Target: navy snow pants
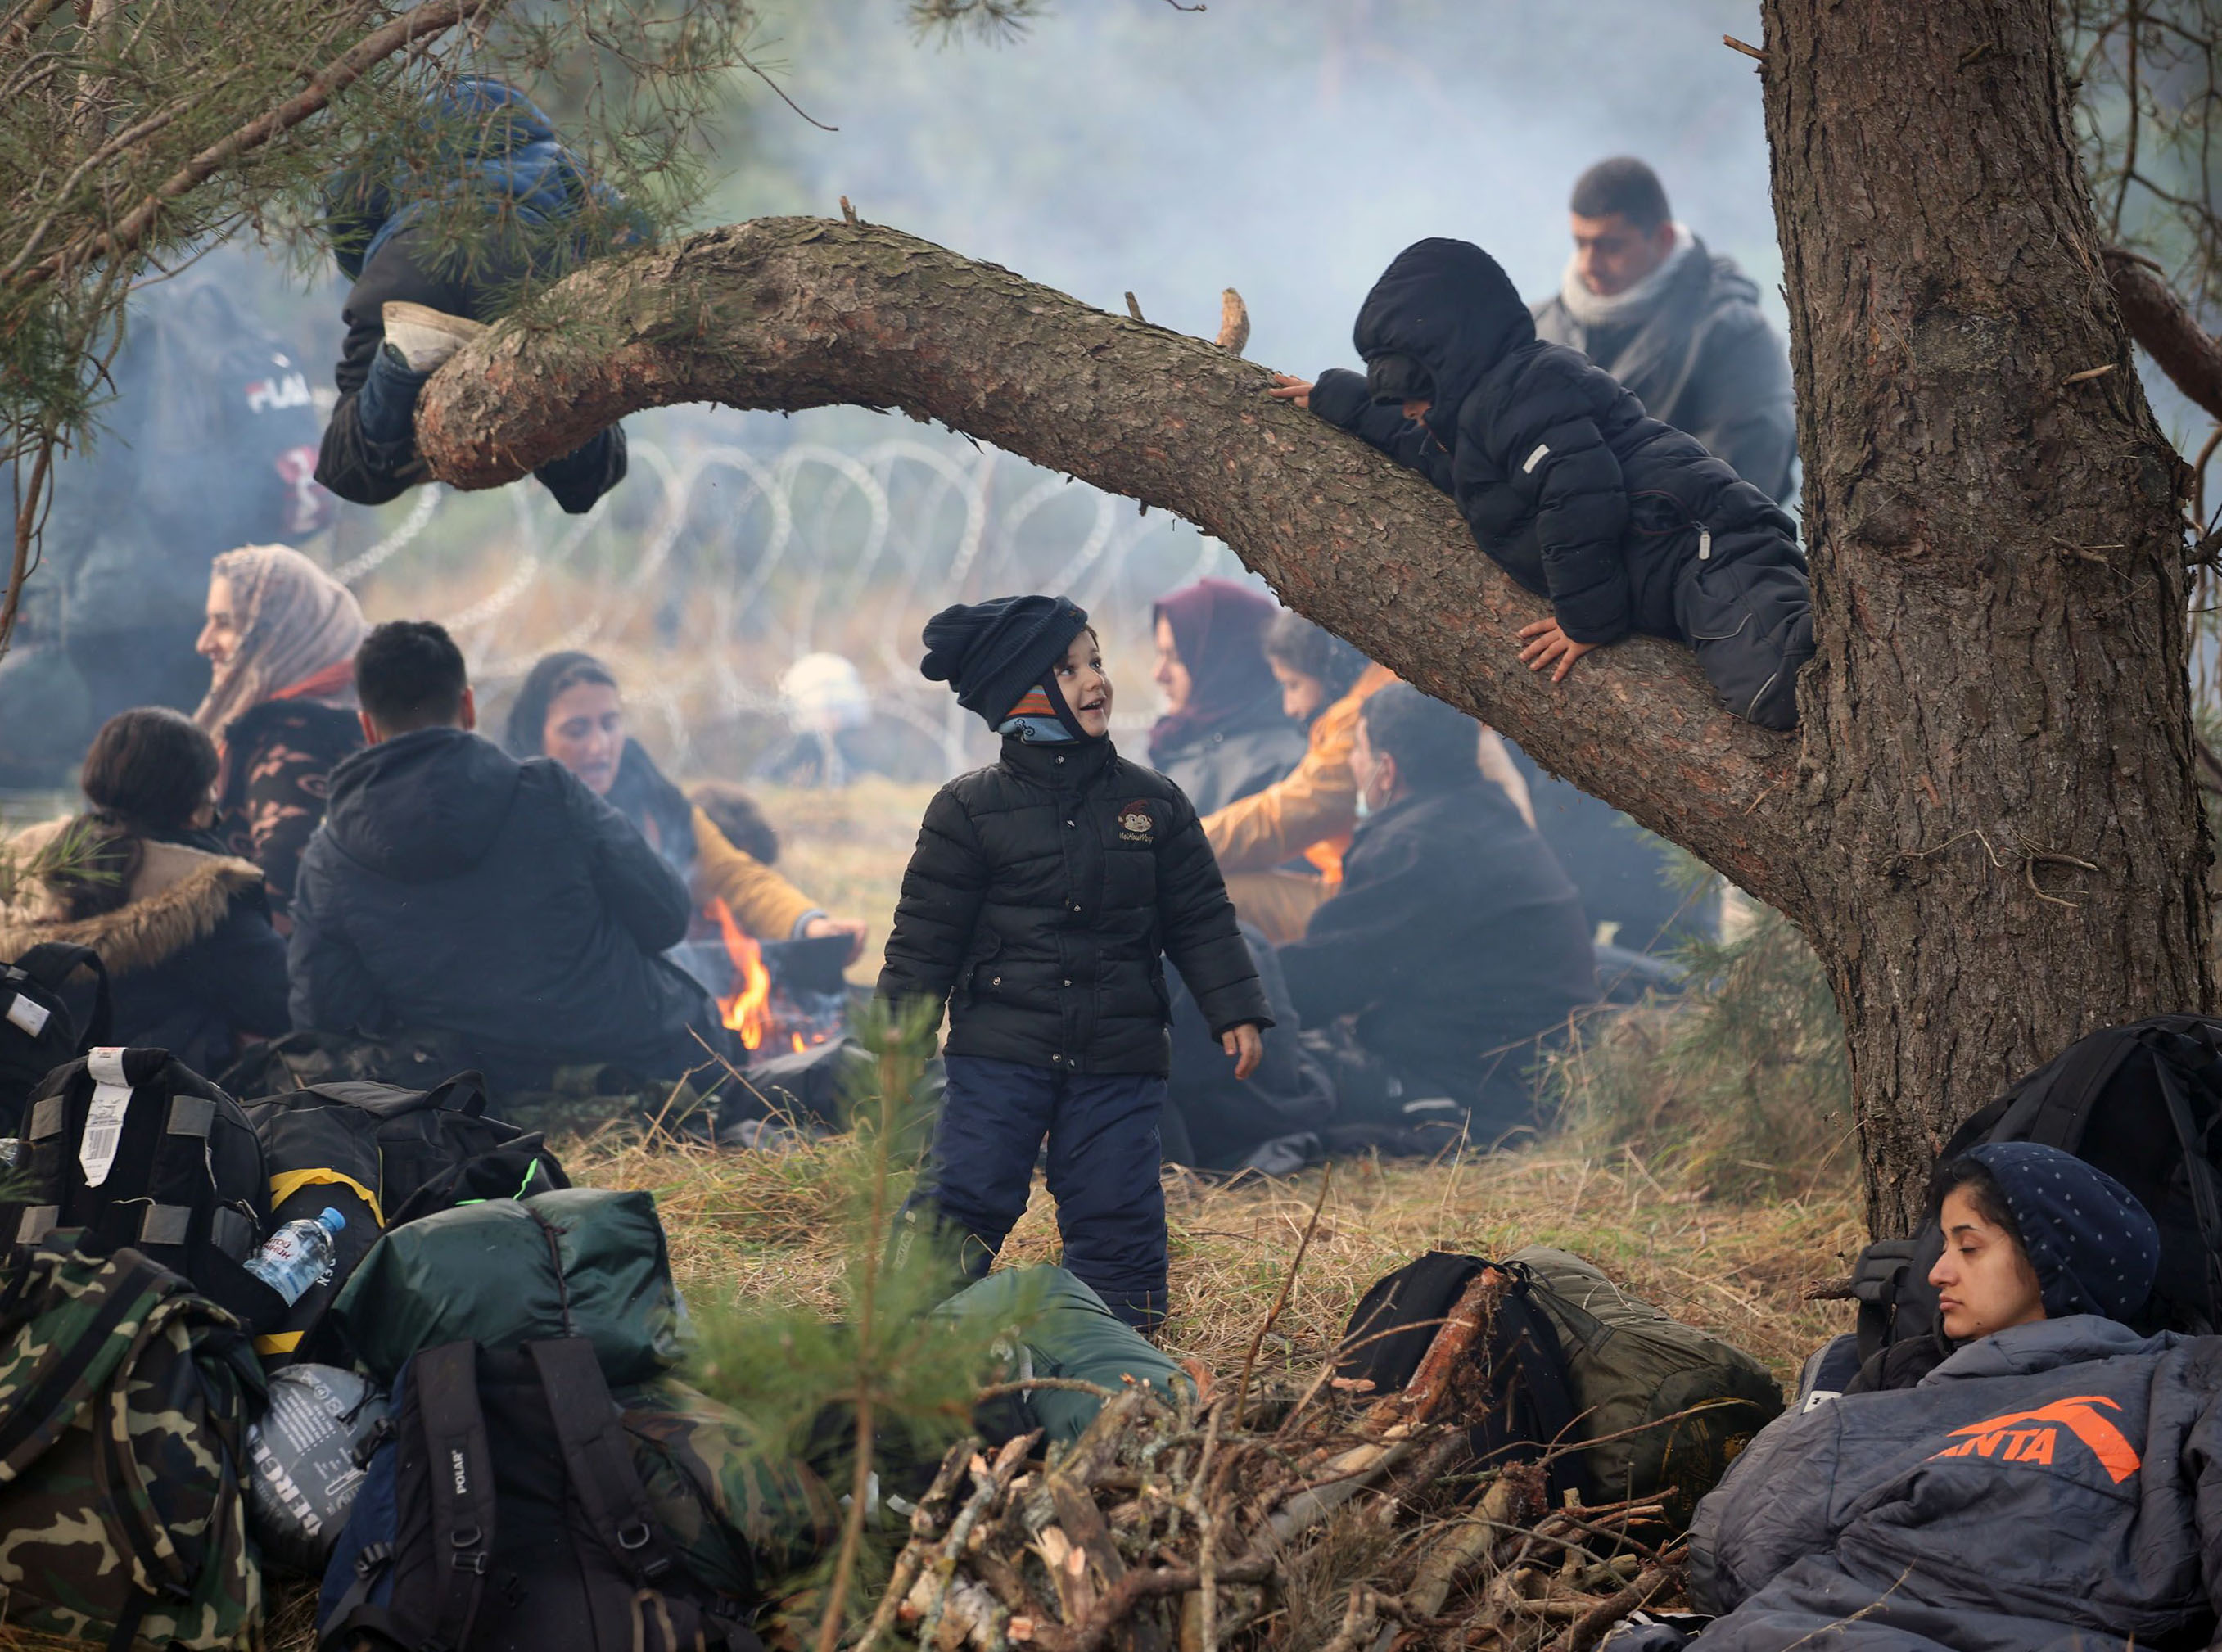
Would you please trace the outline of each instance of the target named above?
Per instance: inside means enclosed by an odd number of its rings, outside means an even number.
[[[934,1208],[970,1278],[983,1277],[1027,1204],[1033,1168],[1045,1134],[1048,1141],[1047,1185],[1057,1204],[1065,1268],[1093,1289],[1118,1317],[1139,1329],[1152,1329],[1164,1317],[1167,1278],[1167,1233],[1160,1174],[1161,1147],[1158,1123],[1168,1087],[1164,1076],[1076,1074],[984,1057],[950,1056],[945,1060],[946,1091],[937,1119],[920,1201]]]

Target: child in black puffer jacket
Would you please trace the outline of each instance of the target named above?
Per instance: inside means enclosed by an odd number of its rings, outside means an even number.
[[[1522,628],[1522,660],[1561,681],[1580,655],[1636,631],[1674,638],[1692,649],[1722,701],[1740,717],[1775,730],[1796,725],[1795,676],[1814,651],[1809,576],[1790,517],[1692,437],[1648,417],[1639,401],[1576,350],[1538,342],[1530,314],[1499,265],[1478,246],[1429,238],[1401,252],[1364,301],[1353,334],[1366,374],[1332,369],[1311,385],[1278,374],[1274,396],[1297,401],[1423,474],[1454,499],[1482,548],[1525,587],[1552,600],[1553,617]]]
[[[945,1092],[920,1197],[903,1213],[907,1233],[932,1210],[957,1244],[964,1272],[983,1276],[1026,1203],[1044,1135],[1067,1266],[1127,1323],[1148,1329],[1164,1314],[1167,1247],[1157,1120],[1166,1094],[1170,1051],[1165,956],[1177,966],[1212,1031],[1246,1079],[1262,1057],[1260,1031],[1272,1024],[1255,967],[1193,807],[1164,776],[1120,759],[1108,738],[1112,688],[1085,612],[1066,599],[1033,595],[947,608],[926,626],[924,675],[946,682],[1005,739],[1000,762],[950,782],[930,803],[903,885],[877,993],[894,1004],[949,1005]]]

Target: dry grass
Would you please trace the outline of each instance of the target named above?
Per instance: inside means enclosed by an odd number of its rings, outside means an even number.
[[[1307,1375],[1331,1347],[1356,1300],[1375,1278],[1430,1247],[1500,1257],[1528,1243],[1550,1243],[1585,1255],[1674,1316],[1712,1330],[1767,1361],[1786,1382],[1817,1342],[1847,1325],[1842,1304],[1805,1303],[1803,1290],[1814,1279],[1841,1275],[1862,1241],[1854,1197],[1835,1187],[1801,1198],[1748,1205],[1720,1202],[1660,1181],[1629,1150],[1609,1160],[1566,1153],[1547,1140],[1522,1151],[1417,1165],[1360,1159],[1336,1165],[1317,1234],[1268,1348],[1275,1366]],[[821,1141],[781,1159],[645,1144],[612,1131],[566,1149],[565,1161],[579,1181],[653,1190],[670,1232],[674,1267],[690,1300],[706,1303],[805,1305],[831,1311],[842,1259],[830,1243],[848,1142]],[[1278,1291],[1321,1187],[1321,1173],[1226,1187],[1169,1171],[1165,1182],[1172,1252],[1171,1316],[1163,1339],[1170,1351],[1232,1371]],[[1004,1251],[1014,1266],[1055,1259],[1058,1247],[1052,1203],[1041,1188]]]

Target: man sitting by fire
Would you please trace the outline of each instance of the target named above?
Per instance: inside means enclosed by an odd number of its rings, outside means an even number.
[[[430,1028],[459,1034],[498,1089],[544,1089],[556,1067],[606,1063],[645,1080],[673,1079],[706,1063],[704,1042],[723,1055],[738,1053],[704,988],[663,955],[683,938],[694,905],[684,882],[623,815],[552,760],[517,761],[474,732],[476,709],[460,650],[439,625],[405,620],[375,627],[355,657],[365,749],[333,770],[329,812],[301,859],[289,952],[292,1016],[296,1027],[374,1035]]]
[[[1483,1146],[1529,1121],[1533,1107],[1525,1075],[1539,1042],[1594,995],[1593,953],[1579,897],[1546,844],[1477,763],[1478,726],[1472,719],[1400,682],[1368,696],[1359,708],[1351,765],[1358,820],[1337,893],[1312,913],[1303,939],[1282,947],[1278,955],[1290,994],[1307,1027],[1352,1018],[1356,1052],[1336,1071],[1341,1120],[1400,1127],[1467,1123]]]

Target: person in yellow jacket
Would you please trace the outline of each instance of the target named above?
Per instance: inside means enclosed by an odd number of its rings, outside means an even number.
[[[1302,939],[1312,912],[1333,894],[1340,879],[1341,859],[1358,820],[1356,787],[1351,767],[1361,705],[1397,676],[1293,611],[1282,612],[1266,631],[1265,653],[1282,692],[1284,714],[1309,728],[1307,751],[1294,769],[1279,782],[1208,815],[1202,823],[1240,915],[1278,945]],[[1484,727],[1476,758],[1483,774],[1504,789],[1531,827],[1535,821],[1526,785],[1497,732]]]
[[[839,935],[849,938],[851,962],[862,954],[866,932],[863,922],[833,917],[775,871],[731,842],[705,812],[662,775],[643,748],[626,735],[618,683],[610,669],[589,654],[569,650],[543,656],[528,674],[509,713],[505,744],[514,757],[552,757],[627,817],[664,858],[686,876],[699,904],[722,900],[737,926],[760,941]]]

